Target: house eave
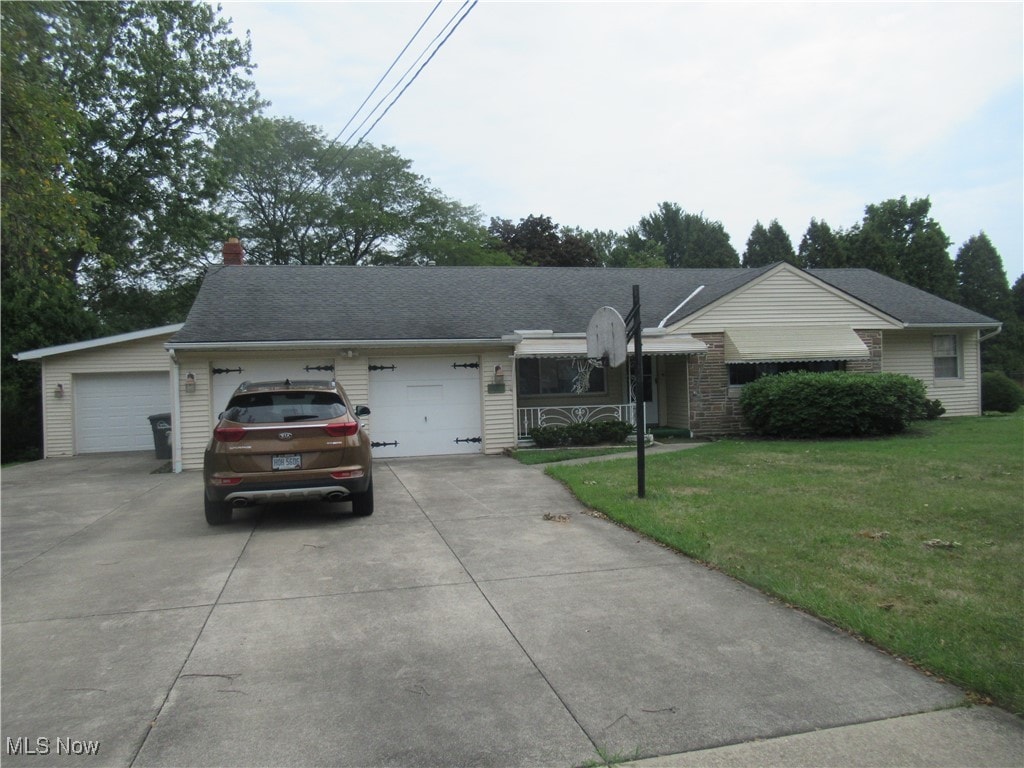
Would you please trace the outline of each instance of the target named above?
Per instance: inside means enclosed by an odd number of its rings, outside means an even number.
[[[206,350],[213,351],[221,350],[242,351],[246,350],[309,349],[423,347],[431,348],[485,346],[510,346],[509,340],[500,338],[479,338],[477,339],[354,339],[259,341],[168,342],[164,345],[166,349],[177,352]]]
[[[13,354],[14,359],[20,361],[35,360],[58,355],[83,351],[99,347],[142,340],[163,335],[168,335],[178,332],[183,327],[181,323],[120,334],[85,341],[70,343]]]

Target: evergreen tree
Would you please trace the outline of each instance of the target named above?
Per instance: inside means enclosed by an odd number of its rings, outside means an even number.
[[[964,243],[958,252],[955,262],[959,293],[959,303],[980,313],[1005,321],[1015,314],[1012,295],[1001,257],[985,233],[981,232]]]
[[[777,219],[773,219],[767,229],[758,221],[754,225],[743,256],[742,267],[760,267],[784,261],[791,264],[802,265],[802,260],[798,259],[788,234],[780,224]]]
[[[706,219],[703,215],[686,213],[676,203],[662,202],[656,211],[642,218],[637,226],[628,228],[625,234],[625,250],[641,262],[649,262],[661,256],[668,267],[694,268],[701,267],[739,267],[739,256],[729,241],[729,236],[721,223]],[[625,261],[629,261],[631,257],[626,255]]]
[[[798,250],[798,257],[804,266],[810,269],[819,268],[838,268],[846,266],[846,259],[839,236],[823,221],[819,222],[812,218],[808,228],[802,238]]]

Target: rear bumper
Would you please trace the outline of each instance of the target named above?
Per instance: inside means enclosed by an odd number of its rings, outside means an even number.
[[[221,501],[239,505],[276,503],[281,502],[311,500],[340,500],[351,495],[364,493],[370,486],[370,476],[341,480],[326,478],[297,482],[251,483],[242,482],[232,486],[220,486],[206,485],[206,497],[212,501]]]

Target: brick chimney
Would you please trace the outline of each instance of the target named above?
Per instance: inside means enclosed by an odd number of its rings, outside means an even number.
[[[230,237],[224,244],[222,249],[223,265],[242,265],[243,262],[244,252],[241,242],[237,237]]]

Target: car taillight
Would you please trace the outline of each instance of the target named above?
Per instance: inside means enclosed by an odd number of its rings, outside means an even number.
[[[218,486],[232,486],[241,483],[242,478],[238,477],[214,477],[210,479],[212,484]]]
[[[359,426],[359,422],[342,422],[340,423],[328,424],[324,426],[324,430],[328,435],[336,437],[347,436],[352,436],[358,433]]]
[[[334,472],[331,473],[331,477],[338,480],[345,479],[360,478],[364,476],[363,470],[360,469],[356,470],[346,470]]]
[[[236,442],[242,440],[246,433],[245,427],[217,427],[214,431],[214,439],[220,442]]]

